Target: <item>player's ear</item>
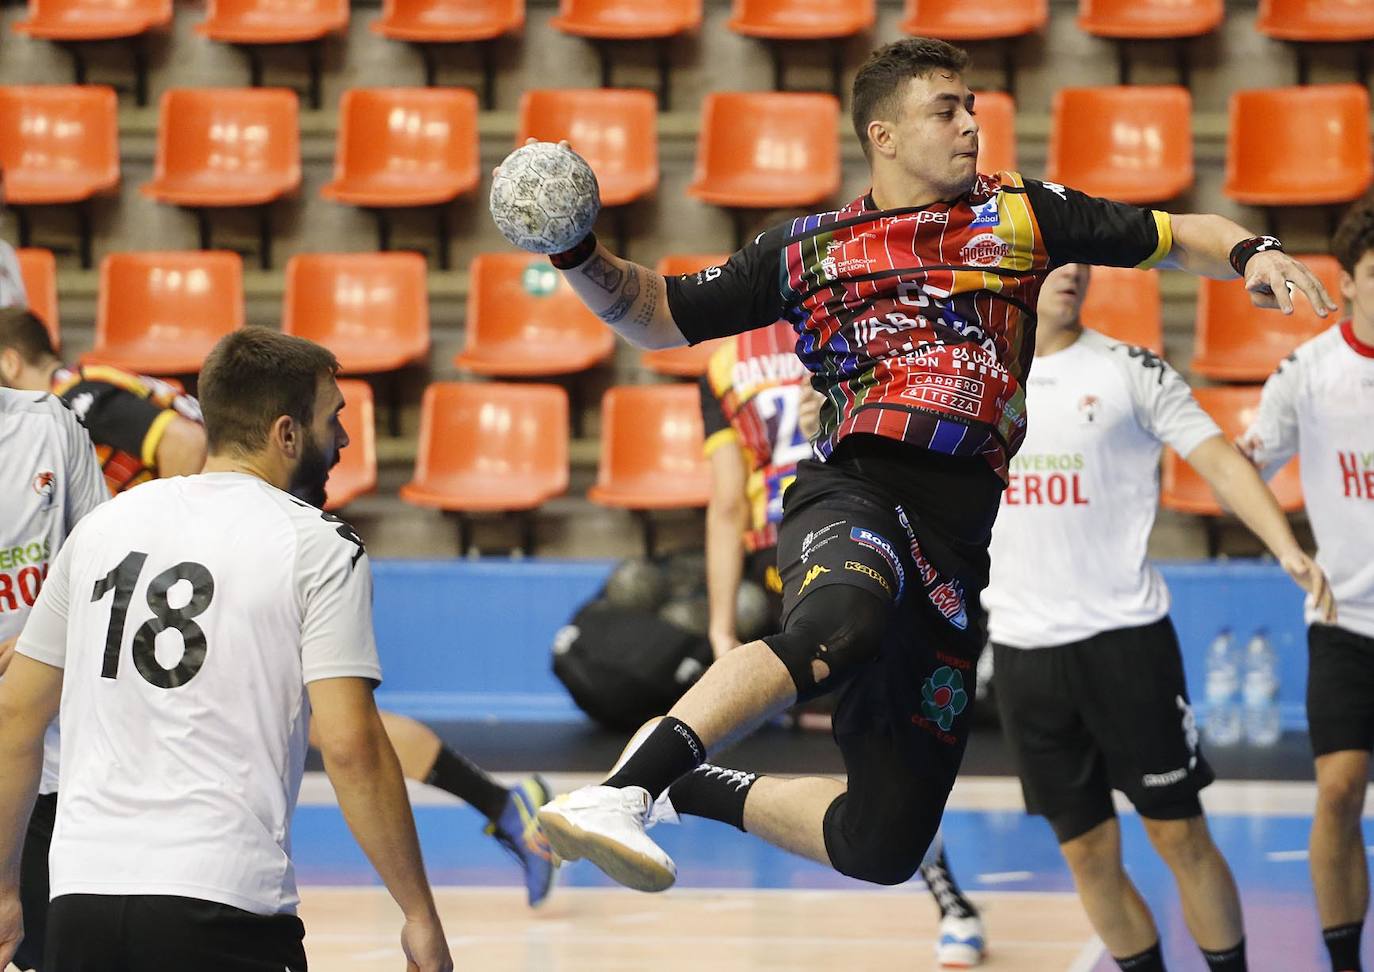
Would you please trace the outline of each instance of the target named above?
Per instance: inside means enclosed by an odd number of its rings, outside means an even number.
[[[302,429],[290,416],[282,415],[275,419],[269,429],[269,442],[285,456],[290,459],[296,459],[300,452],[302,440]]]
[[[889,122],[879,119],[873,119],[868,122],[866,130],[869,140],[872,153],[890,158],[895,155],[893,126]]]
[[[22,362],[17,349],[7,347],[0,350],[0,386],[6,387],[12,386],[18,375]]]
[[[1355,299],[1355,293],[1356,287],[1354,279],[1351,274],[1342,269],[1339,276],[1339,287],[1341,295],[1347,302],[1353,303]]]

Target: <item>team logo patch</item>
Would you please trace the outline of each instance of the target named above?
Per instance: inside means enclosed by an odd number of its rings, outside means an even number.
[[[955,718],[964,711],[968,703],[968,695],[964,687],[962,674],[949,666],[942,666],[924,681],[921,691],[922,695],[921,713],[924,717],[946,732],[950,731]]]
[[[845,565],[845,569],[849,571],[859,573],[876,581],[883,589],[887,593],[891,596],[891,589],[887,580],[882,576],[880,572],[869,566],[855,561],[846,561]]]
[[[904,590],[905,576],[898,556],[893,546],[884,538],[866,529],[859,527],[851,528],[850,537],[852,541],[875,550],[885,559],[892,570],[897,582],[897,597],[900,598]]]
[[[970,225],[972,228],[996,225],[1000,222],[1000,215],[998,211],[996,199],[994,198],[973,208],[974,218]]]
[[[1083,395],[1078,404],[1078,410],[1082,421],[1090,424],[1094,422],[1097,414],[1099,403],[1098,397],[1094,395]]]
[[[810,567],[805,576],[803,581],[798,590],[798,596],[800,596],[812,582],[822,574],[830,572],[830,569],[818,564]]]
[[[33,490],[44,502],[44,509],[50,508],[54,501],[56,486],[56,478],[54,473],[50,471],[44,471],[36,475],[32,483]]]
[[[1013,251],[1009,243],[992,233],[985,233],[974,237],[960,250],[959,258],[962,263],[974,266],[994,266]]]

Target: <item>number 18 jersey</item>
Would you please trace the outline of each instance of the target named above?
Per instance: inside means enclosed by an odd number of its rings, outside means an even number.
[[[290,857],[289,826],[303,771],[309,710],[305,684],[318,679],[349,676],[381,680],[372,628],[370,566],[361,543],[348,525],[245,473],[214,473],[149,482],[104,504],[80,523],[56,559],[16,651],[65,670],[59,719],[63,727],[58,809],[50,855],[51,894],[176,895],[222,903],[260,914],[293,912],[298,901]]]

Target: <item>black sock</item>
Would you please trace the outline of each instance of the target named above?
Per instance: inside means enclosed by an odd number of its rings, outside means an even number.
[[[1146,950],[1134,955],[1126,957],[1113,957],[1119,968],[1127,972],[1167,972],[1162,957],[1160,944],[1158,940],[1153,946]]]
[[[1324,929],[1322,935],[1329,953],[1333,972],[1359,972],[1362,968],[1360,957],[1362,922],[1348,924]]]
[[[493,822],[499,818],[508,799],[509,791],[484,771],[445,745],[441,747],[430,772],[425,782],[461,798]]]
[[[1243,936],[1239,943],[1232,948],[1216,952],[1200,949],[1209,969],[1213,972],[1247,972],[1247,966],[1245,952],[1245,940]]]
[[[920,873],[939,906],[942,919],[951,915],[962,918],[978,916],[977,910],[963,894],[949,869],[943,846],[934,860],[921,866]]]
[[[744,806],[749,791],[757,778],[756,774],[716,766],[706,763],[677,780],[669,789],[669,797],[677,813],[707,818],[727,823],[743,831]]]
[[[643,742],[625,761],[618,771],[605,781],[604,785],[619,788],[638,786],[647,790],[654,799],[681,777],[693,771],[705,761],[705,747],[692,729],[678,719],[669,716],[662,719],[650,732]]]

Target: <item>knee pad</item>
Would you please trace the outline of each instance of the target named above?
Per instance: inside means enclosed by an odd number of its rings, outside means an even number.
[[[925,820],[920,813],[902,814],[883,813],[882,820],[858,819],[847,794],[841,794],[831,805],[826,814],[823,829],[826,848],[833,867],[846,876],[881,885],[898,885],[910,880],[922,864],[939,827],[939,819]]]
[[[892,606],[874,594],[859,588],[841,584],[834,584],[814,590],[792,610],[781,633],[762,639],[785,665],[795,684],[798,702],[804,702],[831,689],[863,663],[877,657],[889,622]]]

